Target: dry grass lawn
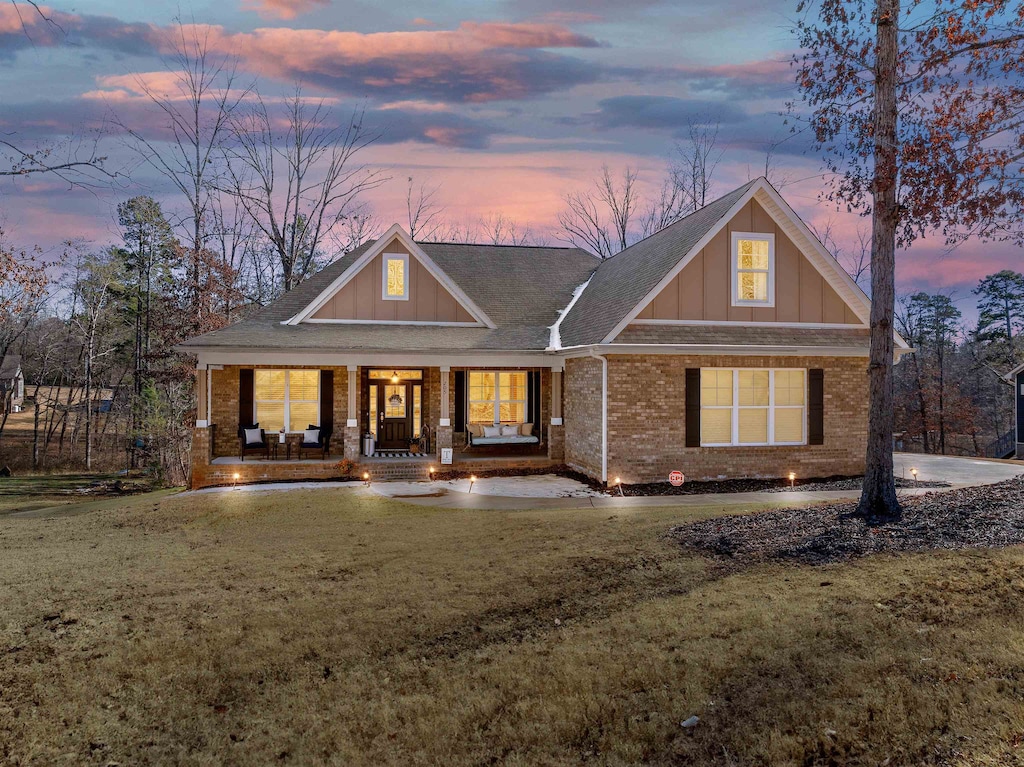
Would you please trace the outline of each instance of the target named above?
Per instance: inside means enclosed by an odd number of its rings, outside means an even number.
[[[818,765],[1024,764],[1024,551],[1015,549],[877,557],[829,567],[762,565],[731,573],[682,550],[663,535],[672,524],[722,513],[716,508],[507,512],[425,509],[352,490],[126,498],[81,515],[34,520],[0,516],[0,764],[171,764],[520,765],[579,764]],[[686,730],[679,723],[696,713],[701,722]]]

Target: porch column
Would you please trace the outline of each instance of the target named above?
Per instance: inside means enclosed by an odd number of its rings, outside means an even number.
[[[451,448],[453,444],[453,432],[450,415],[450,387],[451,371],[450,366],[441,366],[440,371],[440,410],[439,421],[435,441],[438,461],[441,457],[441,448]]]
[[[195,424],[196,428],[206,428],[209,424],[209,403],[210,385],[209,383],[210,373],[205,365],[200,365],[196,371],[196,395],[197,399],[196,422]]]
[[[559,461],[564,460],[564,429],[562,411],[563,364],[559,362],[557,366],[553,365],[551,371],[551,383],[550,424],[548,428],[548,455],[550,459]]]
[[[360,453],[360,441],[357,392],[358,376],[358,365],[347,365],[347,417],[344,438],[344,458],[354,461],[358,461]]]

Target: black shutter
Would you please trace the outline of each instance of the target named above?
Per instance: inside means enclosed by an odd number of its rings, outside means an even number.
[[[239,430],[246,426],[252,425],[254,418],[254,369],[240,369],[239,374],[239,397],[238,426]]]
[[[461,370],[455,370],[455,403],[454,432],[462,432],[466,431],[466,407],[467,403],[466,388],[466,372]]]
[[[529,371],[528,376],[528,420],[534,424],[534,434],[540,435],[541,411],[541,371]]]
[[[809,369],[808,374],[808,445],[824,445],[824,369]]]
[[[685,447],[700,447],[700,368],[687,368],[685,372]]]
[[[1019,443],[1024,443],[1024,371],[1020,371],[1016,377],[1016,392],[1017,432],[1016,441]]]
[[[320,420],[319,427],[322,432],[326,434],[333,433],[334,401],[334,370],[320,370]],[[355,374],[350,372],[351,375]]]

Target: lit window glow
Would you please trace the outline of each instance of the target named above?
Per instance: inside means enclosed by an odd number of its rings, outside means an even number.
[[[733,233],[733,306],[755,305],[774,306],[774,235],[761,235],[741,233]]]
[[[783,445],[806,444],[806,371],[802,369],[741,369],[701,369],[701,446],[765,445]]]

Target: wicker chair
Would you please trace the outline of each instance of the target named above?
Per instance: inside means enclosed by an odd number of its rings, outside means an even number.
[[[298,450],[298,455],[301,460],[303,450],[314,450],[319,451],[325,460],[330,454],[330,440],[332,433],[331,428],[319,430],[319,440],[314,442],[301,441]],[[309,425],[306,429],[320,429],[315,425]]]

